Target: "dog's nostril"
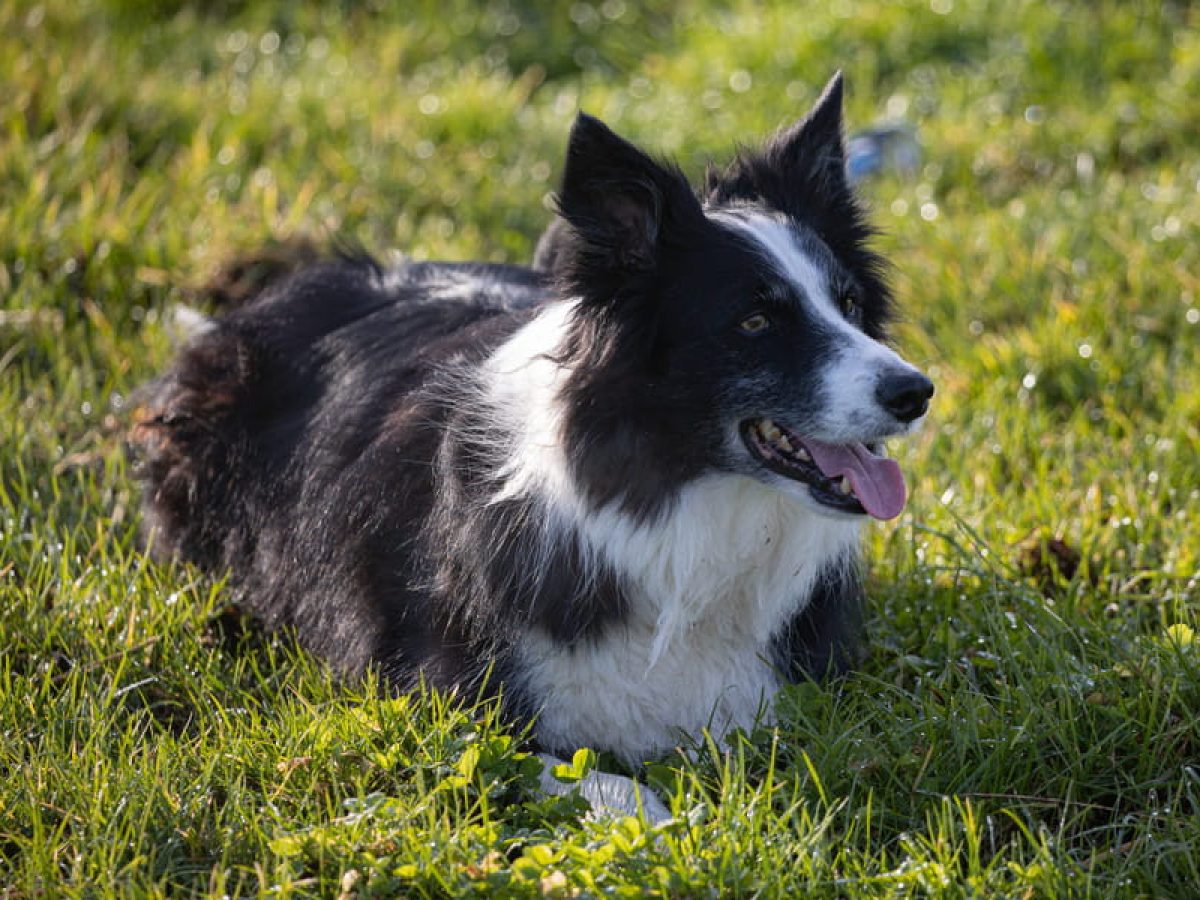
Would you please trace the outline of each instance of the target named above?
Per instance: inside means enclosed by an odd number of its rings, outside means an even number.
[[[888,375],[880,379],[876,391],[877,400],[886,410],[900,420],[906,422],[914,421],[928,410],[928,402],[934,392],[934,385],[929,379],[920,373],[914,371]]]

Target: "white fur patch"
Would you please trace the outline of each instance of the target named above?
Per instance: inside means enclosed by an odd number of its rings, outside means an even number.
[[[169,308],[167,322],[168,332],[173,343],[179,345],[185,344],[210,332],[216,327],[215,321],[198,310],[181,303],[176,303]]]
[[[574,491],[561,447],[562,410],[557,397],[568,372],[552,358],[561,345],[574,312],[574,303],[561,302],[548,307],[501,346],[485,364],[485,383],[490,393],[487,400],[502,431],[514,436],[517,449],[500,474],[506,486],[496,500],[540,493],[550,495],[556,508],[571,507]]]
[[[706,727],[719,738],[733,728],[751,729],[759,715],[768,711],[779,681],[769,655],[771,638],[806,603],[816,577],[830,561],[845,556],[857,544],[860,522],[834,520],[809,511],[805,505],[755,480],[737,475],[714,474],[685,487],[675,506],[658,521],[638,526],[612,507],[590,513],[578,525],[590,549],[625,577],[630,608],[625,622],[572,649],[536,632],[526,639],[523,656],[527,683],[546,703],[537,729],[552,746],[605,746],[632,765],[670,750],[686,735],[694,739]]]
[[[487,364],[491,405],[503,429],[517,436],[514,451],[501,472],[505,486],[496,499],[524,495],[540,502],[547,541],[579,540],[585,557],[606,564],[622,578],[630,605],[624,621],[607,628],[598,638],[570,648],[539,631],[532,631],[521,646],[522,677],[531,693],[544,701],[537,731],[547,745],[559,747],[590,746],[607,748],[632,765],[672,749],[684,733],[695,738],[706,726],[718,737],[734,727],[749,728],[768,706],[779,684],[768,655],[772,636],[806,603],[817,575],[833,560],[847,558],[858,540],[860,520],[836,520],[813,512],[804,503],[745,476],[715,472],[686,486],[668,511],[641,525],[614,506],[591,509],[573,483],[562,448],[560,389],[567,371],[551,359],[574,312],[571,303],[550,307],[498,349]]]

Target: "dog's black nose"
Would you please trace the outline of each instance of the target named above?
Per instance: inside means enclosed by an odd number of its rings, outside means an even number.
[[[914,370],[903,370],[886,374],[880,378],[876,390],[877,401],[890,413],[902,422],[910,422],[922,416],[928,410],[928,402],[934,392],[934,385],[926,376]]]

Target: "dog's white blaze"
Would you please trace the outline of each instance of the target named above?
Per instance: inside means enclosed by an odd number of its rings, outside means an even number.
[[[715,473],[685,486],[675,504],[655,520],[640,524],[614,507],[590,508],[572,481],[561,441],[562,410],[558,392],[568,372],[552,359],[574,310],[570,303],[550,307],[498,349],[488,364],[491,405],[502,429],[516,436],[513,451],[501,473],[505,485],[495,499],[518,496],[535,498],[545,513],[546,541],[579,540],[586,558],[605,562],[623,579],[630,607],[623,623],[572,649],[535,629],[522,643],[522,670],[532,694],[546,700],[537,728],[550,746],[603,745],[632,764],[677,745],[682,732],[694,736],[707,726],[719,737],[733,727],[750,728],[779,686],[768,655],[770,639],[806,602],[816,577],[833,560],[847,558],[857,542],[860,522],[833,520],[810,510],[802,501],[745,476]]]
[[[823,367],[822,378],[825,401],[821,415],[822,434],[812,436],[833,443],[863,440],[882,432],[896,433],[896,420],[879,405],[874,394],[881,372],[915,369],[892,350],[850,324],[840,312],[828,288],[829,280],[817,264],[803,249],[785,220],[761,213],[740,213],[710,212],[712,219],[735,229],[755,242],[781,273],[794,284],[826,328],[838,335],[838,349],[834,360]],[[919,420],[903,429],[910,432],[919,426]]]

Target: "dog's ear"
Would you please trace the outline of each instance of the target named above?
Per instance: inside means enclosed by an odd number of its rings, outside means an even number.
[[[621,137],[596,118],[580,112],[571,130],[558,205],[559,213],[571,226],[576,247],[575,261],[632,272],[653,270],[664,231],[694,216],[703,216],[700,207],[686,180],[678,170],[658,162]]]
[[[768,142],[763,155],[789,177],[803,177],[824,179],[841,184],[845,183],[845,154],[843,130],[843,77],[839,70],[829,81],[809,113],[797,123],[780,129]]]
[[[724,171],[710,165],[705,180],[705,195],[711,203],[765,200],[792,212],[811,211],[813,204],[848,197],[850,193],[845,173],[845,157],[842,114],[843,82],[842,73],[836,72],[810,111],[804,118],[777,131],[760,150],[743,152]]]

